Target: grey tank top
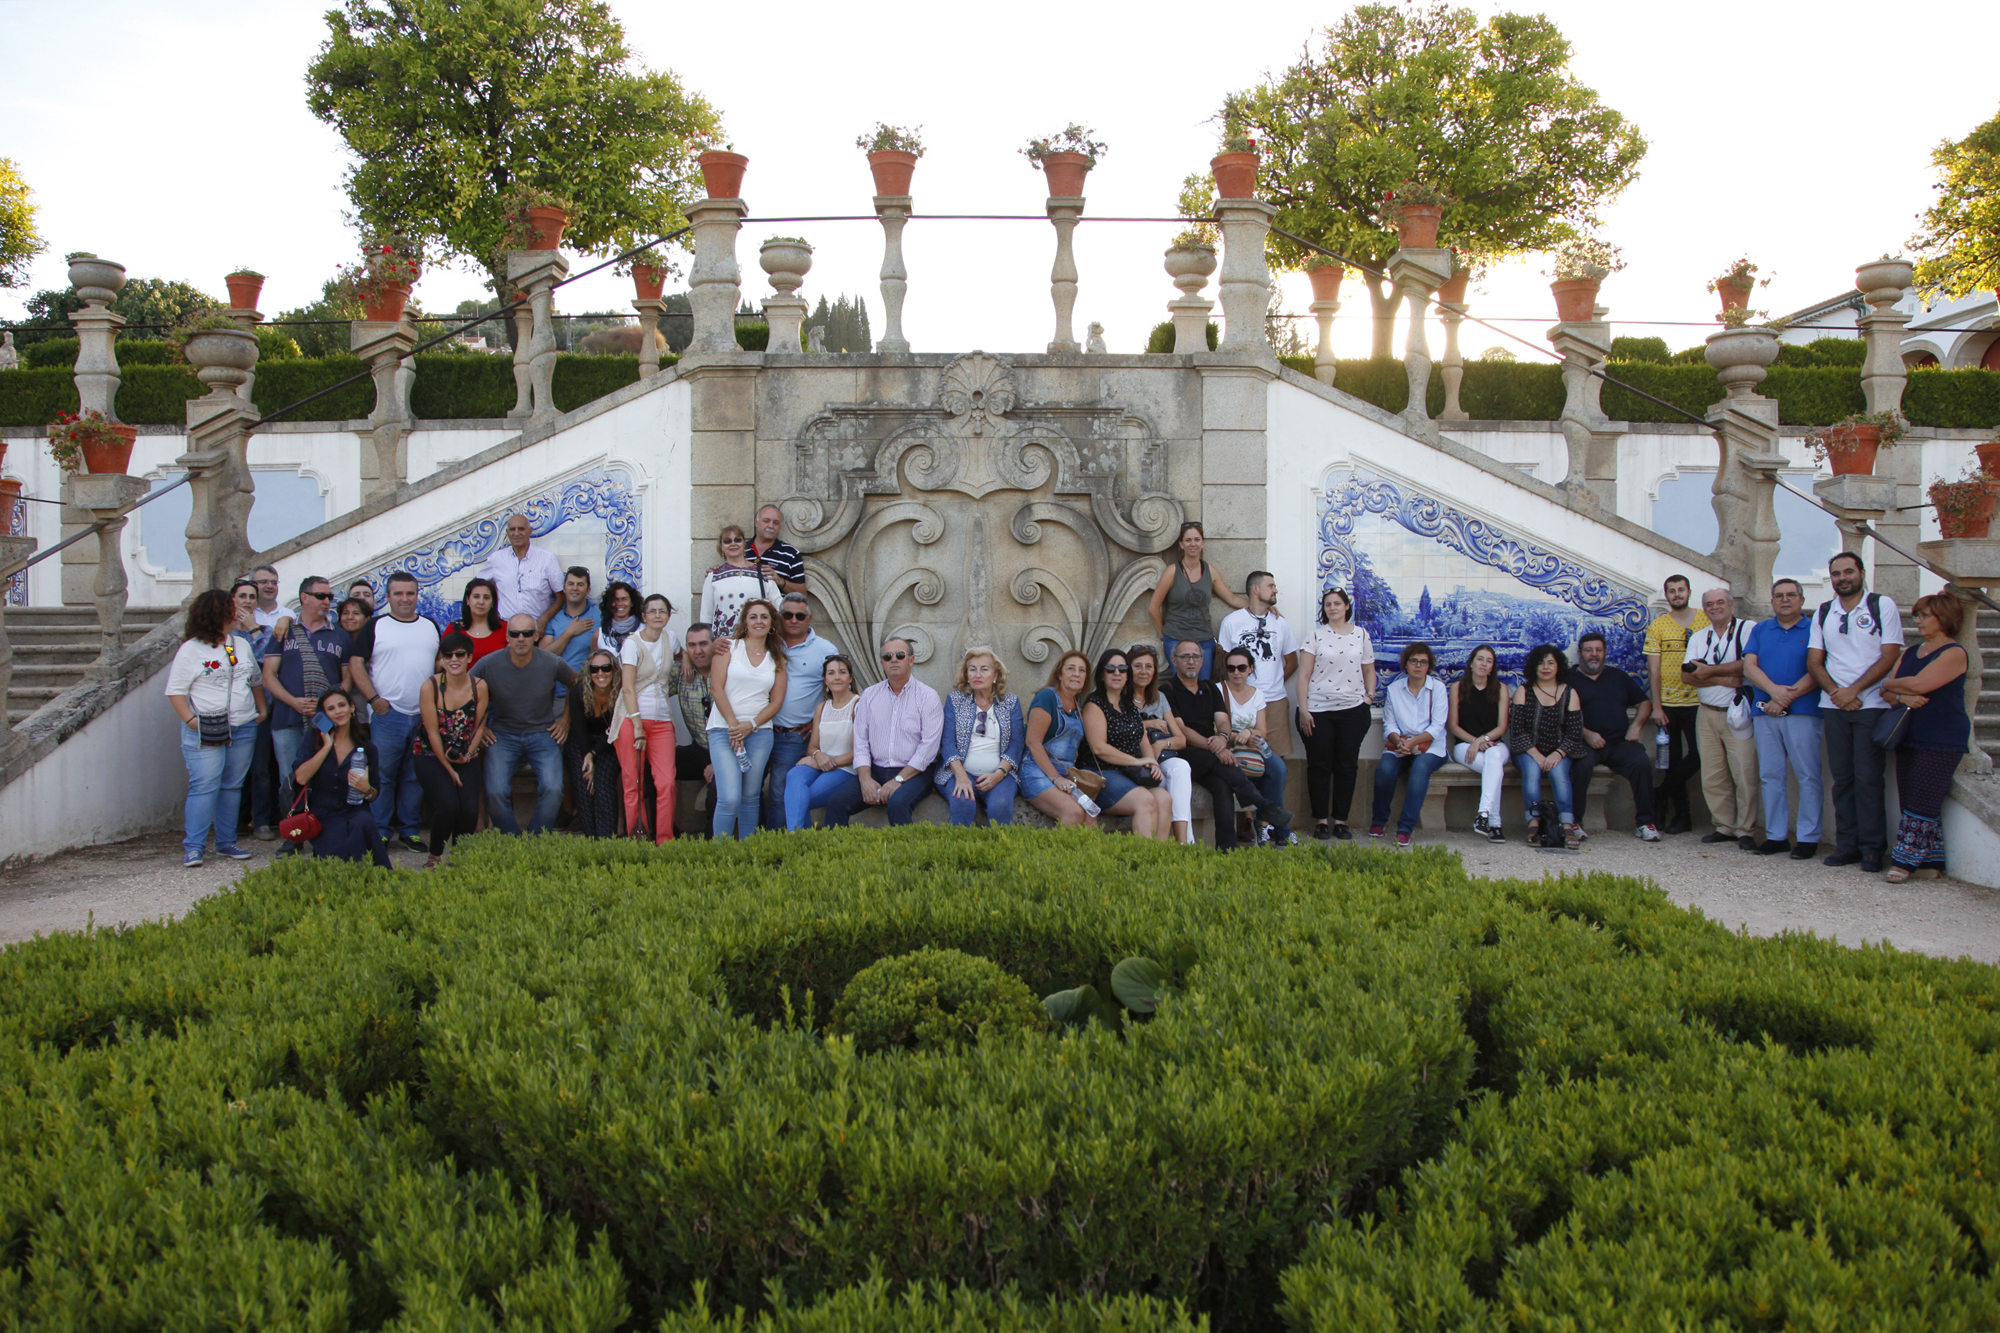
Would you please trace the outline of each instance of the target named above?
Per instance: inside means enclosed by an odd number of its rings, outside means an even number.
[[[1215,637],[1209,609],[1213,593],[1213,577],[1211,568],[1203,561],[1199,579],[1191,583],[1186,576],[1184,562],[1177,559],[1173,564],[1174,577],[1162,608],[1163,636],[1179,640],[1204,641]]]

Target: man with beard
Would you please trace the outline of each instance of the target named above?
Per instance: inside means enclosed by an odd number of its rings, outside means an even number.
[[[683,720],[676,732],[677,737],[700,736],[701,742],[680,744],[676,747],[675,768],[678,780],[691,780],[699,772],[707,790],[706,811],[712,816],[717,800],[712,762],[706,739],[706,721],[712,708],[711,677],[713,642],[712,627],[703,621],[690,624],[683,638],[683,651],[669,673],[666,693],[678,702]],[[710,831],[707,821],[699,827],[702,834]]]
[[[1606,636],[1592,630],[1579,640],[1579,664],[1567,683],[1581,700],[1586,753],[1571,760],[1571,781],[1576,806],[1575,817],[1580,828],[1593,768],[1601,763],[1626,780],[1632,788],[1636,812],[1636,836],[1645,842],[1659,841],[1660,834],[1655,822],[1652,769],[1648,749],[1641,739],[1653,706],[1645,691],[1622,669],[1606,664]],[[1627,708],[1637,708],[1628,720]]]
[[[1859,863],[1863,872],[1880,872],[1888,841],[1885,808],[1885,752],[1873,743],[1873,730],[1886,705],[1878,683],[1896,668],[1904,646],[1904,633],[1900,610],[1888,595],[1865,592],[1865,568],[1859,555],[1844,552],[1829,561],[1829,576],[1837,598],[1822,603],[1812,619],[1808,642],[1808,667],[1824,694],[1820,715],[1827,762],[1833,778],[1836,850],[1822,862],[1835,867]]]
[[[1669,764],[1655,784],[1664,821],[1662,832],[1669,834],[1687,833],[1692,829],[1692,811],[1686,784],[1699,773],[1700,760],[1696,741],[1699,693],[1681,678],[1678,665],[1685,659],[1687,638],[1700,622],[1700,613],[1691,603],[1691,583],[1685,575],[1675,574],[1664,581],[1663,590],[1668,608],[1649,624],[1643,644],[1655,716],[1663,721],[1669,736]]]

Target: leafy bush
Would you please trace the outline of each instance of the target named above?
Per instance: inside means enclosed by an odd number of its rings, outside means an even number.
[[[1608,358],[1614,362],[1643,362],[1666,363],[1671,360],[1671,353],[1664,339],[1657,337],[1620,336],[1613,339]]]
[[[1144,351],[1150,354],[1170,353],[1176,351],[1174,324],[1169,320],[1157,324],[1150,332]],[[1208,350],[1215,350],[1219,344],[1220,328],[1214,321],[1209,321],[1206,327]],[[1311,358],[1305,358],[1308,367],[1303,373],[1310,375]]]
[[[897,1049],[948,1050],[1014,1032],[1038,1032],[1047,1025],[1047,1016],[1025,984],[992,962],[954,949],[922,949],[910,954],[883,959],[863,969],[846,986],[832,1016],[829,1033],[853,1037],[856,1049],[864,1053]]]
[[[2000,425],[2000,372],[1977,369],[1948,370],[1925,368],[1910,371],[1903,401],[1904,413],[1914,425],[1991,427]]]
[[[0,426],[47,426],[63,412],[76,413],[80,408],[80,398],[74,382],[73,372],[66,367],[46,367],[33,369],[23,368],[0,375]]]
[[[1860,338],[1822,337],[1805,344],[1780,342],[1778,366],[1841,366],[1858,368],[1865,362],[1867,344]]]
[[[80,348],[79,340],[74,336],[43,340],[21,349],[21,364],[23,368],[59,367],[73,370]],[[116,354],[121,367],[149,364],[164,364],[173,361],[172,348],[166,340],[155,338],[121,338],[115,342]]]

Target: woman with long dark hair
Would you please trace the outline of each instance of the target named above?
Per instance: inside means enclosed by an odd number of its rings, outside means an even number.
[[[1228,580],[1203,558],[1205,534],[1200,522],[1188,521],[1181,525],[1176,541],[1178,556],[1161,574],[1147,607],[1155,633],[1161,635],[1165,657],[1171,661],[1177,642],[1188,640],[1200,643],[1203,650],[1202,679],[1208,679],[1212,671],[1215,636],[1210,601],[1219,599],[1234,610],[1247,606],[1246,599],[1232,589]]]
[[[589,837],[609,838],[618,836],[624,801],[620,761],[610,727],[621,690],[621,667],[617,656],[605,648],[592,649],[575,685],[568,691],[569,726],[562,746],[574,798],[578,831]]]
[[[1308,794],[1317,840],[1352,839],[1347,820],[1353,803],[1360,748],[1373,722],[1369,704],[1377,685],[1373,643],[1366,629],[1353,622],[1353,600],[1343,588],[1328,588],[1321,595],[1317,626],[1300,649],[1296,674],[1300,696],[1296,722],[1306,750]]]
[[[1544,776],[1553,784],[1554,801],[1567,846],[1574,848],[1584,839],[1576,820],[1571,780],[1571,759],[1583,753],[1584,745],[1581,700],[1567,684],[1569,666],[1564,652],[1553,644],[1540,644],[1530,650],[1524,668],[1524,683],[1512,692],[1507,744],[1522,775],[1523,799],[1529,816],[1528,837],[1532,844],[1539,838],[1541,822],[1538,813]]]
[[[233,860],[250,860],[251,853],[237,845],[236,831],[242,788],[252,760],[258,724],[268,715],[258,660],[247,637],[235,629],[243,597],[212,588],[195,596],[186,615],[184,639],[171,662],[165,688],[166,699],[182,723],[180,742],[189,782],[184,807],[184,867],[200,867],[212,828],[218,854]],[[249,605],[255,609],[254,585],[249,585]]]
[[[822,662],[822,698],[816,709],[811,728],[808,754],[787,773],[785,795],[786,829],[796,831],[808,827],[812,809],[823,809],[837,799],[859,794],[859,782],[854,757],[854,720],[858,697],[853,688],[852,662],[842,654],[831,654]]]
[[[1504,841],[1501,799],[1510,752],[1505,742],[1510,720],[1508,694],[1497,672],[1497,651],[1489,644],[1480,644],[1468,655],[1466,671],[1450,686],[1450,713],[1448,722],[1452,759],[1481,774],[1481,793],[1474,831],[1494,842]]]
[[[315,856],[360,862],[368,859],[381,868],[393,868],[369,806],[378,793],[379,769],[365,710],[356,706],[352,692],[336,687],[320,697],[318,713],[330,729],[318,732],[319,747],[296,767],[294,784],[308,793],[308,807],[322,827],[312,844]]]
[[[498,590],[494,581],[484,577],[473,577],[464,587],[460,615],[454,627],[467,636],[473,648],[472,662],[476,664],[479,659],[506,648],[505,624],[498,612]]]
[[[1147,721],[1145,726],[1162,770],[1171,805],[1171,832],[1173,840],[1189,846],[1194,843],[1191,802],[1193,781],[1190,763],[1182,756],[1189,742],[1183,726],[1173,712],[1164,691],[1159,654],[1151,645],[1140,643],[1131,647],[1126,655],[1131,668],[1131,689]]]
[[[1959,762],[1967,750],[1972,730],[1965,699],[1969,657],[1955,639],[1963,622],[1964,606],[1950,589],[1918,599],[1912,609],[1922,641],[1906,647],[1894,673],[1880,684],[1883,697],[1892,706],[1906,706],[1910,711],[1904,733],[1895,751],[1900,818],[1890,854],[1892,864],[1884,879],[1891,884],[1940,874],[1947,868],[1941,822],[1943,804]]]
[[[1100,657],[1094,677],[1095,688],[1083,707],[1084,733],[1106,781],[1099,803],[1105,811],[1130,817],[1135,836],[1164,841],[1172,839],[1171,797],[1146,727],[1147,719],[1131,686],[1129,660],[1122,650],[1108,649]]]
[[[632,584],[615,580],[608,586],[600,599],[596,646],[619,656],[626,640],[644,626],[642,607],[645,600]],[[668,603],[668,615],[672,614],[673,607]]]
[[[420,725],[412,741],[414,770],[432,806],[427,870],[439,865],[446,847],[460,836],[476,832],[484,785],[482,772],[473,766],[486,741],[485,722],[490,695],[487,681],[469,676],[473,652],[472,639],[456,627],[443,634],[439,647],[440,672],[422,685],[419,698]]]

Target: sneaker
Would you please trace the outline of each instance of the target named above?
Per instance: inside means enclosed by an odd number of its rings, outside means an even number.
[[[414,833],[407,833],[402,837],[395,841],[395,845],[410,851],[428,854],[429,850],[429,843]]]
[[[1490,841],[1497,842],[1504,842],[1504,833],[1492,823],[1486,814],[1481,813],[1476,816],[1474,828],[1475,833],[1486,838]]]
[[[258,826],[254,832],[254,839],[261,841],[275,841],[278,836],[277,830],[271,826]]]
[[[184,868],[199,868],[204,865],[203,855],[199,852],[187,853],[184,859]]]
[[[1371,825],[1369,831],[1369,835],[1371,839],[1379,839],[1383,836],[1384,830],[1384,826],[1380,825]]]
[[[1579,823],[1564,826],[1568,830],[1573,830],[1573,836],[1579,842],[1583,841],[1588,839],[1589,835]]]
[[[1313,834],[1315,840],[1321,842],[1328,842],[1332,840],[1332,833],[1329,823],[1325,821],[1321,821],[1316,824]]]
[[[1266,845],[1277,847],[1293,847],[1299,845],[1299,840],[1296,834],[1288,827],[1283,828],[1266,827]]]
[[[245,861],[252,859],[253,853],[233,843],[228,845],[218,845],[215,850],[217,854],[232,860]]]
[[[1636,831],[1635,836],[1644,842],[1656,842],[1662,839],[1660,829],[1651,824],[1642,824]]]
[[[1398,832],[1395,841],[1397,849],[1401,851],[1406,851],[1410,849],[1411,845],[1411,834],[1407,832]]]

